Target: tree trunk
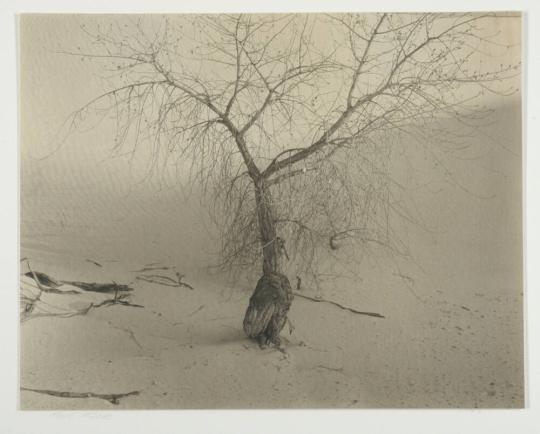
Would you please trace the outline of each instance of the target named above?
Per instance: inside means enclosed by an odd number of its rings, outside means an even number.
[[[287,320],[287,316],[293,297],[291,286],[288,278],[282,273],[280,259],[284,252],[284,242],[276,235],[275,219],[271,194],[264,178],[255,179],[255,191],[258,222],[263,255],[263,273],[250,299],[249,305],[244,318],[243,327],[247,336],[257,340],[262,348],[270,344],[280,346],[279,335]]]
[[[262,248],[263,252],[263,274],[277,273],[281,272],[280,260],[282,245],[277,238],[271,193],[265,179],[255,181],[255,192],[257,212],[258,222]]]

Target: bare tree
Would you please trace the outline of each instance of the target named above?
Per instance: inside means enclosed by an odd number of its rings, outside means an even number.
[[[173,167],[189,175],[190,181],[200,183],[213,202],[221,232],[222,267],[262,267],[263,275],[282,275],[290,289],[281,261],[285,256],[304,273],[313,272],[323,251],[337,255],[345,239],[362,246],[377,244],[394,253],[406,254],[407,250],[392,227],[393,216],[414,220],[414,214],[399,196],[400,184],[390,177],[389,158],[394,142],[405,134],[421,142],[425,127],[450,117],[469,125],[490,112],[477,102],[483,93],[512,93],[501,82],[518,73],[519,65],[482,66],[481,57],[489,58],[495,50],[508,50],[490,30],[492,21],[513,18],[500,14],[424,14],[254,15],[174,16],[130,18],[128,23],[117,21],[91,29],[82,27],[92,41],[93,51],[75,50],[68,53],[105,63],[108,89],[73,114],[68,124],[69,132],[91,113],[116,119],[117,131],[114,149],[135,153],[141,146],[152,149],[152,168]],[[421,145],[436,158],[435,147],[459,151],[462,144],[456,132],[440,129],[437,144]],[[445,175],[451,177],[451,172],[438,160]]]

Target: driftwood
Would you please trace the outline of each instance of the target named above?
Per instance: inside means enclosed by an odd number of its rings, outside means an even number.
[[[80,282],[57,281],[48,276],[44,273],[32,271],[28,260],[27,263],[29,270],[25,275],[33,278],[39,290],[37,296],[33,298],[25,296],[21,296],[21,301],[25,304],[23,312],[24,316],[21,318],[21,322],[31,319],[41,317],[53,317],[68,318],[80,315],[86,315],[91,309],[115,305],[119,305],[139,308],[143,308],[144,306],[132,303],[124,299],[130,295],[125,293],[127,291],[132,291],[132,289],[125,285],[119,285],[113,282],[112,284],[100,284]],[[98,304],[91,303],[87,306],[78,310],[62,313],[33,313],[37,303],[41,301],[41,297],[43,293],[67,294],[81,294],[76,291],[63,291],[56,289],[64,283],[68,283],[87,291],[106,293],[114,292],[114,298],[104,300]]]
[[[130,396],[139,395],[141,391],[133,391],[125,393],[111,394],[101,394],[90,392],[76,392],[58,391],[42,389],[36,389],[21,387],[21,391],[29,391],[37,393],[45,394],[57,397],[68,398],[93,398],[105,400],[109,402],[114,405],[118,405],[120,399]]]
[[[336,302],[320,298],[311,297],[297,292],[293,292],[294,295],[307,300],[315,302],[327,303],[335,306],[344,310],[346,310],[356,314],[363,315],[380,318],[385,318],[384,316],[378,313],[370,312],[359,311],[355,309],[342,305]]]
[[[62,281],[62,283],[69,284],[77,287],[85,291],[103,293],[112,293],[132,291],[134,289],[128,286],[115,283],[90,283],[74,281]]]
[[[53,294],[63,294],[80,295],[83,293],[77,290],[63,290],[56,288],[58,287],[53,287],[43,286],[43,284],[42,283],[40,288],[40,282],[36,281],[36,285],[32,285],[31,283],[27,283],[28,286],[35,288],[37,288],[42,292]]]
[[[53,290],[65,284],[67,284],[78,287],[84,291],[103,293],[112,293],[132,291],[134,289],[126,285],[118,284],[114,282],[110,283],[91,283],[75,281],[59,280],[53,278],[44,273],[37,271],[35,272],[31,270],[25,274],[25,275],[34,279],[39,284],[53,289]],[[53,291],[50,289],[40,287],[41,290],[46,292],[65,293],[68,291]]]
[[[38,285],[43,285],[52,288],[56,288],[62,285],[62,282],[51,277],[42,272],[36,271],[31,270],[29,264],[28,265],[30,271],[24,274],[26,276],[34,279]],[[44,288],[40,288],[42,291],[48,291]]]

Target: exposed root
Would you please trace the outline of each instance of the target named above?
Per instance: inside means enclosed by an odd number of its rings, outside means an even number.
[[[342,305],[336,302],[320,298],[311,297],[297,292],[293,292],[295,296],[315,302],[319,302],[331,304],[341,309],[349,311],[356,314],[380,318],[385,318],[384,316],[378,313],[370,312],[359,311],[355,309]]]
[[[99,394],[91,392],[76,392],[58,391],[42,389],[36,389],[21,387],[21,391],[29,391],[37,393],[45,394],[57,397],[68,398],[93,398],[105,400],[109,402],[114,405],[118,405],[120,399],[130,396],[139,395],[141,391],[133,391],[125,393],[113,394]]]

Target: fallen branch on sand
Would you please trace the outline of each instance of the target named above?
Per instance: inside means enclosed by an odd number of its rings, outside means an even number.
[[[114,405],[118,405],[120,399],[130,396],[139,395],[141,391],[133,391],[125,393],[113,394],[99,394],[91,392],[81,392],[83,393],[75,392],[59,391],[40,389],[36,389],[21,387],[21,391],[29,391],[37,393],[45,394],[57,397],[68,398],[93,398],[102,399],[107,401]]]
[[[115,305],[119,304],[120,305],[133,307],[140,308],[144,308],[144,306],[142,305],[132,303],[123,299],[129,296],[128,294],[123,294],[120,296],[116,297],[112,299],[107,299],[97,304],[90,303],[92,304],[88,307],[91,308],[97,308],[107,306]]]
[[[68,294],[80,294],[79,292],[73,291],[64,291],[58,290],[56,284],[68,283],[64,281],[57,281],[42,273],[33,271],[27,259],[27,265],[30,271],[25,274],[33,278],[39,291],[35,297],[31,297],[21,294],[20,300],[24,306],[21,316],[21,322],[40,317],[51,317],[68,318],[80,315],[85,315],[92,309],[114,305],[119,305],[139,308],[143,308],[144,306],[132,303],[124,299],[131,295],[124,291],[133,290],[125,285],[111,284],[90,284],[82,282],[70,282],[72,285],[79,284],[86,288],[91,288],[86,290],[97,292],[114,292],[114,298],[104,300],[98,304],[91,303],[87,306],[78,310],[59,313],[49,312],[34,313],[37,303],[42,302],[41,297],[43,293]]]
[[[118,284],[114,282],[110,283],[90,283],[74,281],[61,281],[64,283],[72,285],[77,287],[85,291],[103,293],[112,293],[132,291],[134,289],[126,285]]]
[[[112,293],[132,291],[134,289],[126,285],[122,285],[115,282],[109,283],[91,283],[75,281],[61,280],[57,280],[44,273],[37,271],[35,272],[31,270],[24,275],[31,278],[32,278],[39,284],[49,287],[50,289],[43,288],[42,290],[46,292],[63,293],[67,293],[67,291],[55,291],[55,289],[65,284],[77,287],[85,291],[103,293]]]
[[[46,286],[50,288],[56,288],[62,285],[62,282],[52,278],[44,273],[37,271],[34,272],[30,267],[28,260],[27,264],[30,271],[24,274],[26,276],[34,279],[38,285],[38,286],[42,285]],[[39,288],[46,292],[47,292],[47,289],[43,288]]]
[[[157,263],[151,263],[153,264],[148,264],[148,265],[138,270],[134,270],[133,272],[140,273],[150,271],[162,270],[165,271],[170,269],[170,267],[166,266],[160,266],[162,265],[156,266]]]
[[[314,302],[318,302],[331,304],[344,310],[346,310],[356,314],[363,315],[380,318],[385,318],[384,316],[378,313],[358,311],[358,310],[345,306],[333,301],[327,300],[320,298],[311,297],[297,292],[293,292],[294,295],[304,299],[309,300]]]
[[[185,287],[191,290],[195,289],[189,284],[182,281],[185,276],[186,275],[176,272],[176,280],[172,278],[167,276],[154,274],[152,275],[144,275],[136,276],[136,279],[152,283],[166,286],[177,287]]]
[[[343,371],[344,371],[343,367],[341,368],[335,368],[319,364],[320,365],[316,365],[315,368],[323,369],[326,370],[341,373],[339,374],[345,375]]]
[[[95,265],[99,267],[103,267],[102,264],[101,264],[96,261],[90,259],[86,259],[86,261]]]

